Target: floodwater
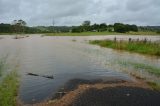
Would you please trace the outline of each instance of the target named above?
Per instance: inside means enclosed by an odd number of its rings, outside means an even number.
[[[8,61],[13,64],[18,64],[21,77],[19,96],[20,99],[23,103],[28,104],[39,102],[47,99],[52,97],[58,90],[62,88],[64,84],[73,79],[85,79],[89,80],[96,79],[101,79],[106,80],[111,79],[134,80],[128,73],[132,71],[138,72],[142,76],[149,80],[155,81],[160,83],[160,78],[156,76],[152,75],[141,69],[136,69],[128,65],[122,65],[121,62],[128,62],[141,63],[155,67],[160,68],[160,58],[153,56],[146,56],[135,53],[131,53],[127,52],[114,50],[106,48],[102,48],[98,46],[88,44],[88,40],[103,39],[114,39],[115,36],[100,36],[76,37],[58,36],[48,37],[50,36],[41,37],[41,35],[33,35],[29,37],[21,39],[13,39],[13,36],[9,36],[1,36],[4,38],[0,40],[0,56],[8,55],[9,57]],[[153,41],[160,41],[160,36],[130,36],[134,39],[140,38],[141,39],[147,38]],[[43,75],[54,75],[54,79],[49,79],[42,77],[35,76],[31,76],[27,75],[28,72],[31,73]],[[130,37],[120,36],[116,36],[119,39],[127,39]]]

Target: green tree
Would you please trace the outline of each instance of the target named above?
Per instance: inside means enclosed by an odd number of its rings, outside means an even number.
[[[84,21],[82,24],[83,30],[84,32],[89,31],[91,31],[91,27],[90,26],[91,22],[87,20],[88,21]]]
[[[22,33],[23,32],[24,33],[25,32],[25,28],[27,24],[26,23],[26,22],[20,19],[21,20],[15,20],[11,23],[13,23],[13,31],[16,33]]]
[[[138,32],[138,27],[135,25],[130,25],[130,31]]]
[[[9,24],[7,24],[1,23],[0,26],[0,33],[11,33],[12,32],[11,27],[13,27]]]
[[[122,33],[126,33],[127,31],[127,29],[125,25],[121,23],[115,23],[114,26],[114,31],[117,32]]]
[[[82,24],[82,26],[90,26],[91,22],[87,20],[88,21],[84,21]]]
[[[125,33],[131,31],[137,32],[138,31],[138,27],[136,25],[132,25],[119,23],[115,23],[114,26],[115,33],[116,32]]]
[[[100,31],[106,31],[107,30],[107,26],[106,23],[102,23],[99,25]]]
[[[99,28],[100,28],[99,24],[94,23],[96,24],[91,25],[91,30],[94,31],[99,32]]]
[[[73,27],[72,30],[73,33],[78,33],[83,32],[83,26],[76,26],[78,27]]]

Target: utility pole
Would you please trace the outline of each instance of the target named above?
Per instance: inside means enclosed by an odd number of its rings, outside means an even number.
[[[55,32],[54,29],[55,22],[53,17],[52,26],[53,24],[52,28],[53,27],[52,31],[53,29],[53,32]]]

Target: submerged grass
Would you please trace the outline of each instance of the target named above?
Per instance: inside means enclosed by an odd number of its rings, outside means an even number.
[[[0,78],[2,76],[2,72],[5,70],[6,66],[6,57],[4,57],[0,59]]]
[[[128,51],[133,52],[144,54],[153,55],[160,56],[160,43],[156,43],[144,41],[133,41],[129,42],[125,41],[120,41],[104,40],[93,40],[95,41],[90,41],[91,45],[92,44],[100,45],[102,47],[106,47],[120,50],[124,50]]]
[[[160,76],[160,68],[154,67],[149,65],[137,63],[131,63],[135,68],[139,69],[143,69],[149,72],[150,73],[154,74],[158,76]]]
[[[124,61],[126,62],[122,61],[118,61],[119,64],[129,67],[132,66],[134,68],[143,70],[153,74],[159,77],[160,75],[160,68],[159,68],[152,66],[140,63],[135,63],[128,61],[129,62]],[[146,82],[153,90],[160,91],[160,84],[156,82],[150,81],[146,81]],[[140,75],[133,72],[133,73],[130,74],[138,79],[145,80],[147,80],[141,76]]]
[[[157,76],[160,76],[160,68],[153,66],[141,63],[137,63],[131,62],[127,61],[129,62],[121,62],[119,61],[118,63],[125,66],[130,66],[136,69],[140,69],[148,72]]]

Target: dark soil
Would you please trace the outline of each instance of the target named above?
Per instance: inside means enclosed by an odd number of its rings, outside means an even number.
[[[64,92],[68,92],[73,91],[78,88],[79,85],[86,84],[95,84],[100,83],[107,84],[105,83],[109,84],[120,83],[126,82],[122,80],[118,80],[114,79],[115,80],[111,79],[106,81],[104,81],[101,79],[88,80],[82,79],[73,79],[69,80],[63,87],[60,87],[62,88],[57,91],[62,93],[60,97],[60,95],[61,94],[57,93],[51,98],[54,99],[59,99],[63,97],[66,93]]]
[[[75,99],[72,103],[72,106],[160,106],[160,92],[156,91],[154,91],[147,89],[135,87],[125,87],[121,86],[119,87],[115,87],[99,89],[93,88],[87,90],[81,94],[77,97]]]

